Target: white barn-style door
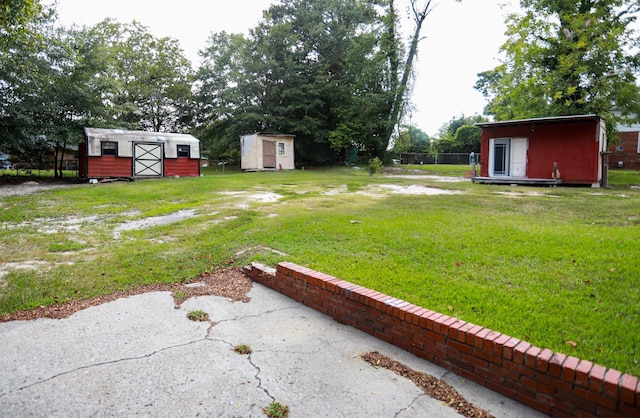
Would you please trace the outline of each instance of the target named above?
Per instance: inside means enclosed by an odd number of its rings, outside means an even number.
[[[133,176],[157,176],[162,177],[163,173],[163,152],[162,144],[134,143],[133,146]]]

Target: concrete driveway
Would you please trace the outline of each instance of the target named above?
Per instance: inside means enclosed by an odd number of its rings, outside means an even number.
[[[386,369],[373,367],[359,357],[363,353],[376,350],[414,369],[442,379],[452,385],[469,401],[498,417],[541,417],[539,413],[500,395],[449,373],[434,365],[350,327],[339,323],[270,289],[254,283],[248,303],[232,302],[220,296],[203,296],[189,299],[176,309],[170,292],[153,292],[121,299],[80,311],[62,320],[44,319],[0,323],[0,417],[46,416],[51,417],[89,416],[166,416],[265,417],[263,409],[273,402],[288,405],[292,417],[460,417],[453,409],[427,395],[410,381]],[[209,322],[195,322],[187,319],[187,312],[201,310],[209,314]],[[241,344],[249,345],[253,353],[244,356],[232,349]]]

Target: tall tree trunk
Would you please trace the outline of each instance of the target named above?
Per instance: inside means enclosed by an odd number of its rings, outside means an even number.
[[[55,143],[54,150],[54,159],[53,163],[54,171],[54,178],[58,178],[59,177],[58,172],[58,157],[60,153],[60,144],[57,140]]]
[[[393,100],[389,116],[387,131],[385,134],[385,140],[388,145],[394,128],[399,124],[405,102],[406,94],[408,87],[409,79],[412,71],[413,63],[417,55],[419,42],[421,39],[421,30],[426,17],[430,14],[433,9],[431,6],[432,0],[427,0],[421,7],[418,0],[411,0],[411,8],[415,27],[407,57],[404,65],[401,79],[394,92]]]
[[[66,145],[66,139],[65,139],[62,144],[62,148],[60,153],[59,166],[59,177],[63,177],[63,171],[62,173],[64,160]],[[58,177],[58,173],[57,174],[56,172],[55,177]]]

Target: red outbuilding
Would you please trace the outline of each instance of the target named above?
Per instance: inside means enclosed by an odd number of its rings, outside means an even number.
[[[200,149],[199,140],[191,135],[174,133],[165,133],[142,131],[129,131],[118,129],[85,128],[85,142],[79,145],[79,172],[81,176],[89,178],[111,178],[115,177],[136,178],[146,178],[180,176],[200,176]]]
[[[595,187],[607,187],[607,144],[605,122],[599,115],[575,115],[480,123],[476,125],[482,128],[481,139],[481,155],[480,176],[475,176],[472,180],[477,183],[516,184],[557,184],[588,185]]]

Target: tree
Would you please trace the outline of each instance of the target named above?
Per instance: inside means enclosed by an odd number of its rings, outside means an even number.
[[[418,0],[410,0],[410,8],[413,21],[415,25],[407,56],[400,72],[400,57],[397,48],[391,46],[387,49],[389,62],[391,67],[391,74],[390,87],[391,99],[387,117],[386,130],[384,134],[387,144],[389,143],[393,130],[400,122],[409,89],[409,83],[413,68],[413,63],[418,54],[418,46],[421,39],[421,33],[424,22],[433,9],[431,5],[432,1],[428,0],[421,2]],[[387,32],[392,40],[396,37],[395,22],[396,17],[393,0],[389,1],[390,16],[385,22],[387,25]]]
[[[422,27],[433,6],[430,0],[411,0],[409,6],[415,28],[406,54],[399,34],[399,22],[394,0],[282,0],[265,11],[263,20],[245,37],[223,33],[211,35],[207,46],[201,53],[203,64],[198,73],[198,98],[202,101],[197,125],[201,137],[220,153],[225,146],[238,148],[238,136],[243,133],[261,131],[296,134],[296,159],[302,163],[329,164],[346,160],[347,153],[356,149],[366,162],[376,156],[383,161],[393,132],[402,118],[409,91],[413,64],[417,56]]]
[[[45,11],[38,0],[0,0],[0,48],[6,48],[17,37],[21,37],[28,34],[28,29],[29,24],[40,19]]]
[[[413,125],[404,125],[403,129],[395,140],[392,150],[395,153],[429,153],[431,145],[431,138],[423,131],[419,128]]]
[[[149,33],[148,28],[135,21],[129,24],[122,24],[109,18],[90,29],[90,36],[99,47],[108,71],[101,74],[103,85],[108,86],[103,92],[102,99],[109,114],[106,123],[111,124],[115,121],[121,127],[159,132],[164,131],[184,131],[190,126],[193,106],[193,96],[191,90],[193,76],[190,62],[185,58],[177,40],[170,38],[155,38]]]
[[[501,49],[505,55],[504,62],[492,70],[480,73],[476,88],[490,100],[485,112],[500,120],[522,118],[580,114],[598,114],[606,118],[609,134],[613,132],[618,121],[630,122],[640,114],[640,91],[636,83],[636,77],[640,68],[640,56],[639,39],[632,27],[640,10],[640,3],[636,0],[578,0],[574,1],[558,0],[521,0],[522,14],[512,14],[507,19],[507,40]],[[615,110],[622,112],[622,118],[613,114]]]
[[[386,48],[400,49],[396,39],[387,34],[390,24],[382,24],[386,9],[376,4],[388,5],[387,1],[372,2],[360,0],[286,0],[267,9],[263,19],[246,39],[238,35],[218,34],[212,36],[206,49],[202,51],[203,65],[199,71],[199,96],[216,105],[205,108],[198,126],[204,132],[217,135],[216,143],[238,144],[238,134],[259,131],[292,133],[296,135],[296,152],[298,161],[320,164],[331,164],[343,159],[346,149],[357,148],[368,158],[384,154],[387,144],[384,139],[389,117],[391,80],[396,78],[391,69]]]
[[[25,136],[24,131],[32,121],[23,100],[37,88],[33,80],[42,70],[47,70],[47,66],[42,64],[42,60],[30,61],[42,48],[42,36],[43,26],[49,23],[52,19],[52,13],[41,9],[36,13],[32,13],[28,7],[29,2],[2,2],[3,13],[0,28],[0,69],[0,146],[7,148],[12,146],[11,142]]]
[[[461,153],[480,152],[481,129],[474,124],[488,120],[481,115],[477,115],[470,117],[466,117],[462,115],[459,117],[455,117],[441,127],[439,131],[438,138],[433,144],[432,149],[440,153]]]
[[[0,94],[2,98],[0,112],[0,142],[22,160],[43,169],[46,155],[53,150],[56,178],[62,174],[57,162],[61,163],[67,144],[76,143],[82,138],[82,125],[89,117],[100,113],[99,93],[93,88],[95,71],[92,62],[86,54],[89,48],[77,31],[54,27],[53,14],[47,11],[36,19],[28,23],[22,36],[11,39],[0,52],[2,61],[9,64],[0,70]]]
[[[244,134],[258,129],[255,125],[242,120],[242,109],[248,108],[255,95],[248,88],[251,84],[251,80],[247,76],[247,71],[251,65],[249,58],[250,44],[243,34],[229,34],[225,32],[211,34],[204,49],[198,52],[203,61],[196,74],[198,86],[196,90],[194,127],[196,135],[201,139],[203,148],[207,148],[211,155],[224,160],[237,160],[239,156],[239,137]]]

